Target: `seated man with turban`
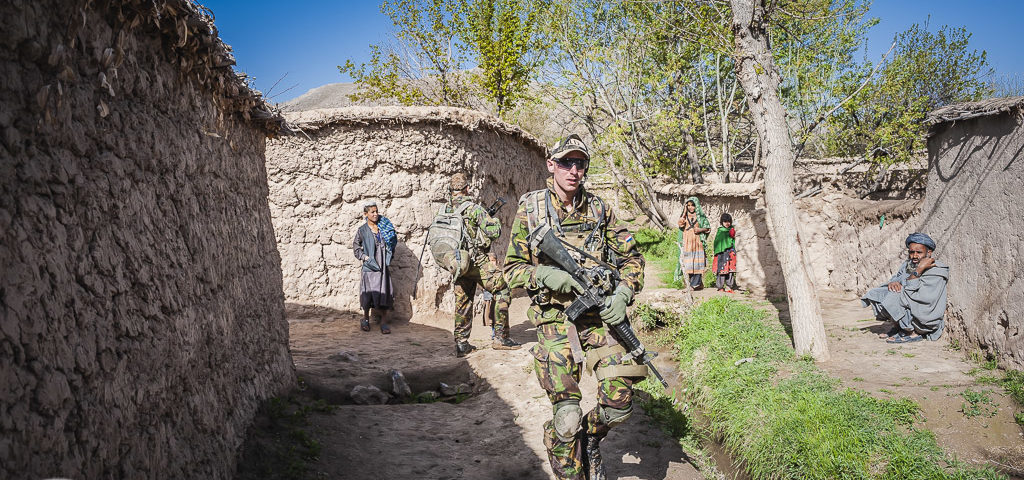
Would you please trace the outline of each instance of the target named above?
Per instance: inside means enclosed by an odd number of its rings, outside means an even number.
[[[941,336],[944,328],[944,316],[947,299],[946,286],[949,275],[949,267],[933,258],[932,254],[937,245],[928,235],[921,233],[912,233],[906,240],[909,259],[903,263],[887,285],[871,289],[861,299],[863,306],[871,306],[877,319],[896,322],[895,327],[885,336],[888,343],[905,343],[919,341],[923,339],[936,340]]]

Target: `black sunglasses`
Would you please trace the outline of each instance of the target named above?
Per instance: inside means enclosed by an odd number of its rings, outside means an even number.
[[[586,170],[589,164],[589,159],[573,158],[562,158],[560,159],[555,159],[556,164],[561,168],[569,170],[574,166],[576,166],[577,170],[580,171]]]

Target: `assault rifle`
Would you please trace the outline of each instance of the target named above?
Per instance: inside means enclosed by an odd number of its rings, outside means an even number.
[[[506,203],[506,200],[502,197],[498,197],[489,207],[485,208],[488,215],[493,217]]]
[[[566,271],[583,287],[584,291],[563,311],[570,321],[574,321],[590,309],[603,307],[606,297],[613,294],[621,278],[616,269],[604,262],[597,259],[578,248],[559,239],[548,225],[543,225],[532,232],[527,239],[531,246],[535,246],[561,268]],[[644,346],[636,336],[627,318],[623,322],[609,326],[617,338],[627,351],[624,361],[635,359],[639,364],[646,365],[650,371],[664,387],[668,389],[668,385],[653,364],[657,352],[647,352]],[[571,255],[566,247],[571,248],[584,257],[595,262],[595,267],[583,268]]]

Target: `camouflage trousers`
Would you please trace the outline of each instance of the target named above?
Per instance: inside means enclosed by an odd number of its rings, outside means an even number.
[[[552,405],[565,400],[580,400],[582,396],[579,386],[581,374],[589,366],[595,371],[615,365],[633,365],[632,361],[622,362],[623,350],[603,358],[589,358],[583,363],[574,362],[569,336],[568,324],[560,310],[553,308],[542,309],[534,304],[528,311],[528,317],[537,325],[538,343],[531,351],[534,357],[534,369],[541,387],[545,390]],[[639,378],[633,377],[611,376],[602,380],[599,375],[597,394],[597,406],[585,415],[581,433],[592,435],[600,439],[606,436],[611,427],[603,421],[599,410],[602,406],[617,409],[629,409],[632,403],[633,391],[632,386]],[[558,479],[584,479],[587,475],[583,467],[583,450],[581,434],[568,443],[560,440],[556,434],[553,424],[550,419],[544,426],[544,440],[552,470]],[[597,350],[609,344],[607,328],[596,316],[579,319],[576,326],[582,350],[589,356],[600,355]]]
[[[472,326],[472,308],[477,284],[482,285],[484,289],[493,295],[495,307],[495,314],[493,328],[493,338],[508,338],[509,332],[509,319],[510,291],[502,274],[502,268],[492,259],[486,255],[478,255],[473,261],[466,272],[461,275],[454,283],[455,305],[455,318],[454,335],[456,342],[468,342]]]

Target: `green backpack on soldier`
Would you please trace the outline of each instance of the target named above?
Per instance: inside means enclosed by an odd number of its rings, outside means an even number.
[[[449,212],[447,205],[443,206],[429,227],[427,244],[436,263],[446,270],[453,274],[453,280],[469,269],[470,255],[468,248],[468,239],[463,216],[466,211],[475,204],[469,202],[464,202]]]

